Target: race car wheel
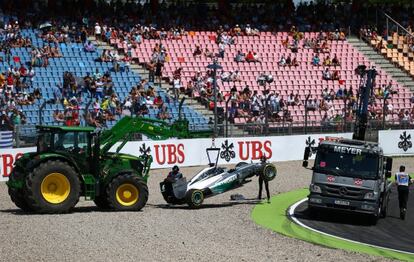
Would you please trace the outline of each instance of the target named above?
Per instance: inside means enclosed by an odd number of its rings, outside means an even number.
[[[199,208],[202,204],[204,200],[204,193],[200,190],[196,189],[192,189],[187,192],[186,199],[187,204],[192,208]]]
[[[245,162],[240,162],[236,164],[235,168],[238,168],[249,164]]]
[[[275,178],[277,174],[277,170],[275,166],[271,164],[266,164],[263,168],[263,176],[266,181],[270,181],[274,179]]]

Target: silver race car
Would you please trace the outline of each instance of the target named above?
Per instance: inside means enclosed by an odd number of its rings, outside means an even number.
[[[202,205],[204,198],[214,196],[241,186],[245,183],[250,182],[247,178],[262,174],[265,180],[270,181],[274,179],[277,173],[277,169],[273,164],[267,163],[252,163],[240,162],[232,169],[228,169],[224,167],[220,167],[215,164],[210,164],[210,166],[202,170],[187,182],[186,178],[172,179],[167,178],[162,182],[160,184],[161,192],[166,202],[172,204],[183,204],[187,203],[191,208],[196,208]]]

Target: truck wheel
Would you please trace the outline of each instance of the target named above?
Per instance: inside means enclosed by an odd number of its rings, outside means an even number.
[[[369,222],[370,224],[375,226],[377,223],[379,219],[379,216],[373,215],[371,215],[369,219]]]
[[[377,211],[376,214],[371,215],[369,218],[369,222],[370,224],[375,226],[377,223],[381,215],[382,211],[382,210],[381,206],[379,206]]]
[[[383,200],[381,207],[381,211],[380,215],[382,218],[386,218],[388,210],[388,206],[389,196],[387,196],[385,200]]]
[[[80,182],[77,172],[68,164],[58,160],[49,160],[49,161],[42,163],[31,172],[26,178],[25,193],[26,191],[26,200],[28,204],[35,212],[44,213],[64,213],[68,212],[76,205],[79,200],[80,192]]]
[[[199,208],[202,204],[204,200],[204,193],[200,190],[196,189],[192,189],[187,192],[186,199],[187,204],[192,208]]]
[[[106,191],[107,199],[110,208],[121,211],[137,211],[141,209],[145,206],[148,199],[148,188],[146,184],[142,178],[136,175],[130,174],[123,174],[114,178],[108,186]]]

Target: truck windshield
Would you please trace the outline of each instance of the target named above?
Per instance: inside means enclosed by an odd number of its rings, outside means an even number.
[[[335,152],[327,150],[318,151],[315,161],[314,170],[318,172],[325,172],[333,175],[353,177],[362,178],[370,178],[375,179],[378,173],[378,156],[370,154],[363,154],[363,153],[359,155],[343,153]]]

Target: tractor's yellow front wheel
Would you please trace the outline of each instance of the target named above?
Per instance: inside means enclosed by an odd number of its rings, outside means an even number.
[[[131,211],[136,211],[142,209],[145,205],[147,201],[148,197],[148,188],[145,182],[142,177],[131,173],[127,173],[125,174],[121,174],[116,177],[108,184],[106,192],[107,200],[109,207],[116,210]]]

